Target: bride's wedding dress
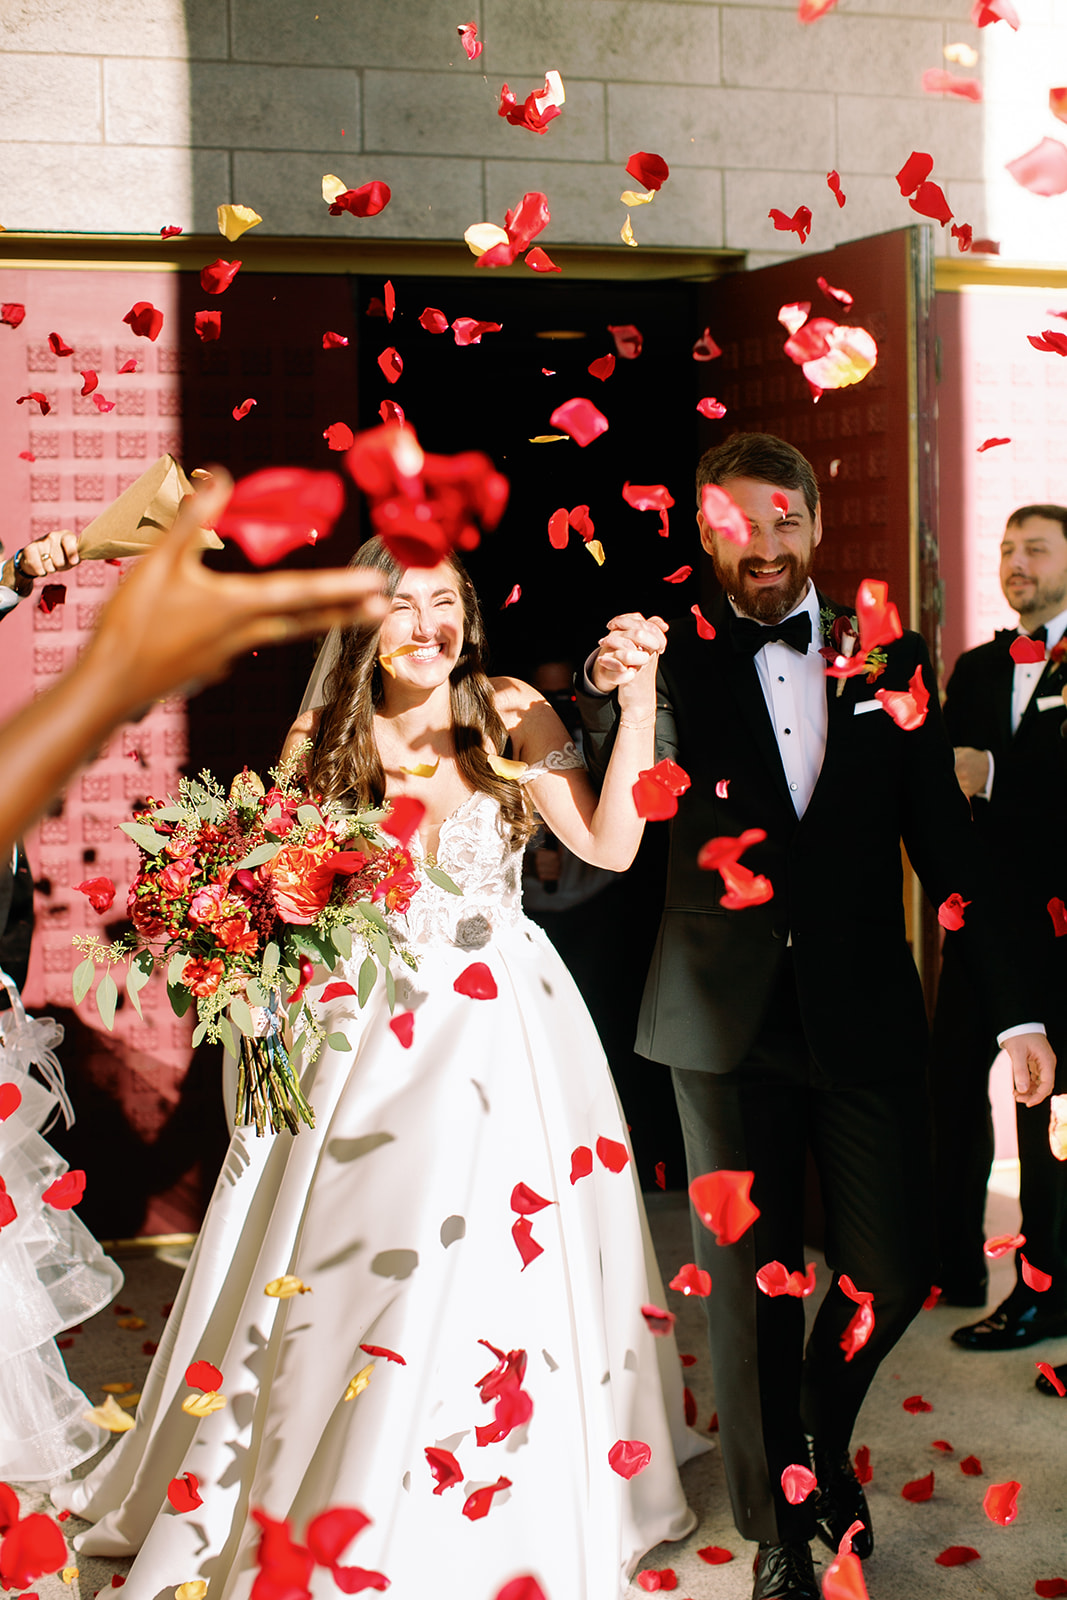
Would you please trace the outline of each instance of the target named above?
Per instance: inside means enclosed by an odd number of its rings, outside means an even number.
[[[673,1338],[653,1336],[640,1308],[664,1298],[634,1177],[624,1123],[598,1039],[574,984],[543,933],[521,914],[520,856],[502,840],[496,801],[476,792],[442,825],[437,862],[464,890],[460,898],[424,879],[407,915],[390,922],[418,959],[417,972],[396,961],[397,1014],[414,1013],[410,1047],[393,1032],[381,980],[361,1012],[353,995],[326,1002],[327,1032],[347,1038],[350,1049],[325,1047],[303,1078],[317,1126],[259,1140],[251,1128],[238,1129],[130,1432],[84,1482],[63,1486],[56,1502],[97,1524],[77,1541],[86,1554],[138,1557],[128,1578],[134,1600],[154,1600],[193,1578],[209,1580],[209,1600],[245,1600],[252,1588],[259,1531],[251,1510],[290,1520],[298,1540],[312,1517],[332,1507],[356,1507],[371,1519],[342,1560],[386,1577],[395,1600],[493,1599],[512,1578],[532,1574],[548,1600],[617,1600],[639,1558],[659,1541],[681,1538],[693,1527],[675,1465],[707,1447],[684,1428],[680,1364]],[[478,1384],[508,1352],[525,1351],[524,1389],[533,1413],[497,1442],[479,1443],[476,1430],[494,1422],[495,1401],[483,1401]],[[199,1359],[221,1368],[226,1406],[199,1419],[182,1411],[188,1366]],[[476,962],[491,972],[495,998],[473,998],[453,985]],[[180,1513],[167,1502],[169,1483],[193,1473],[203,1503]],[[460,1479],[442,1489],[426,1449],[454,1456]],[[647,1446],[649,1464],[628,1479],[614,1469],[633,1453],[626,1444]],[[290,1273],[311,1291],[273,1299],[265,1285]],[[317,1565],[308,1585],[314,1597],[337,1595],[332,1572]],[[469,1496],[493,1484],[487,1514],[471,1519]],[[547,1203],[534,1212],[522,1184]],[[570,753],[556,752],[549,764],[575,764]],[[344,974],[355,986],[361,951]]]

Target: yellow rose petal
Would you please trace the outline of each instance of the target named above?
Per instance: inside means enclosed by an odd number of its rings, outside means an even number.
[[[627,213],[626,219],[620,232],[620,237],[625,244],[637,248],[638,242],[634,236],[629,213]]]
[[[141,1391],[135,1391],[126,1395],[118,1401],[118,1405],[124,1410],[129,1410],[135,1408],[141,1397]]]
[[[269,1297],[283,1299],[299,1294],[311,1292],[311,1287],[303,1283],[301,1279],[293,1275],[285,1275],[270,1281],[265,1287],[264,1294]]]
[[[181,1408],[186,1414],[196,1417],[205,1417],[227,1406],[227,1397],[215,1391],[208,1391],[203,1393],[191,1393],[183,1400]]]
[[[118,1317],[115,1324],[120,1328],[129,1331],[142,1331],[147,1325],[145,1319],[135,1316]]]
[[[61,1572],[61,1579],[64,1584],[72,1584],[79,1574],[79,1569],[75,1566],[63,1568]]]
[[[134,1420],[121,1409],[111,1394],[104,1403],[83,1414],[84,1418],[111,1432],[120,1433],[131,1430],[135,1425]]]
[[[507,759],[491,753],[486,756],[488,764],[493,772],[499,777],[511,780],[517,780],[526,772],[527,763]]]
[[[620,202],[630,207],[651,203],[654,199],[656,191],[651,190],[646,193],[632,190],[627,190],[620,195]]]
[[[329,204],[333,202],[339,194],[346,192],[349,186],[341,179],[334,175],[326,174],[322,180],[322,199]]]
[[[345,1402],[351,1401],[368,1387],[374,1370],[374,1363],[370,1363],[359,1371],[350,1381],[343,1397]]]
[[[562,442],[570,437],[564,434],[545,434],[530,437],[528,441],[536,444],[552,442]]]
[[[129,1382],[115,1382],[102,1385],[101,1387],[104,1393],[117,1395],[128,1394],[134,1387],[133,1383]]]
[[[598,565],[603,566],[605,559],[605,553],[601,541],[596,539],[586,542],[586,548],[596,561]]]
[[[495,224],[485,222],[469,225],[464,234],[464,239],[473,255],[479,257],[495,245],[508,243],[508,235],[504,229]]]
[[[969,45],[963,42],[946,45],[943,49],[943,55],[946,60],[965,67],[972,67],[977,64],[979,57],[978,52]]]
[[[411,767],[402,767],[401,771],[405,774],[422,778],[432,778],[440,766],[440,757],[433,765],[421,763]]]
[[[250,207],[238,204],[227,204],[217,206],[217,220],[218,230],[228,241],[233,242],[240,238],[244,233],[261,222],[263,217]]]
[[[198,1579],[185,1582],[178,1586],[175,1591],[175,1600],[204,1600],[208,1590],[208,1585],[206,1581]]]

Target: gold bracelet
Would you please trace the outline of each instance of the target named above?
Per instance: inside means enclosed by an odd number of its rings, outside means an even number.
[[[637,723],[625,721],[625,718],[620,718],[618,726],[633,731],[641,731],[655,726],[655,716],[645,721]]]

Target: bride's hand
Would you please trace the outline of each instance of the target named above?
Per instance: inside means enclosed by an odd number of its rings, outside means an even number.
[[[591,673],[594,686],[602,693],[618,692],[620,706],[655,704],[655,676],[659,657],[666,648],[668,625],[660,616],[645,617],[639,613],[626,613],[612,619],[608,625],[608,632],[600,642]]]

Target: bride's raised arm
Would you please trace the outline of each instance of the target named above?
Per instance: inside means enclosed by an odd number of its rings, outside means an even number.
[[[548,761],[548,769],[527,781],[531,799],[550,830],[572,853],[590,864],[621,872],[633,863],[645,826],[635,807],[632,790],[640,772],[655,763],[656,676],[659,657],[666,645],[667,626],[659,617],[615,619],[597,657],[601,681],[615,686],[619,707],[616,738],[598,799],[584,768],[556,766],[549,758],[570,743],[570,735],[551,706],[536,689],[516,679],[494,679],[496,706],[509,730],[514,757],[532,767]]]

